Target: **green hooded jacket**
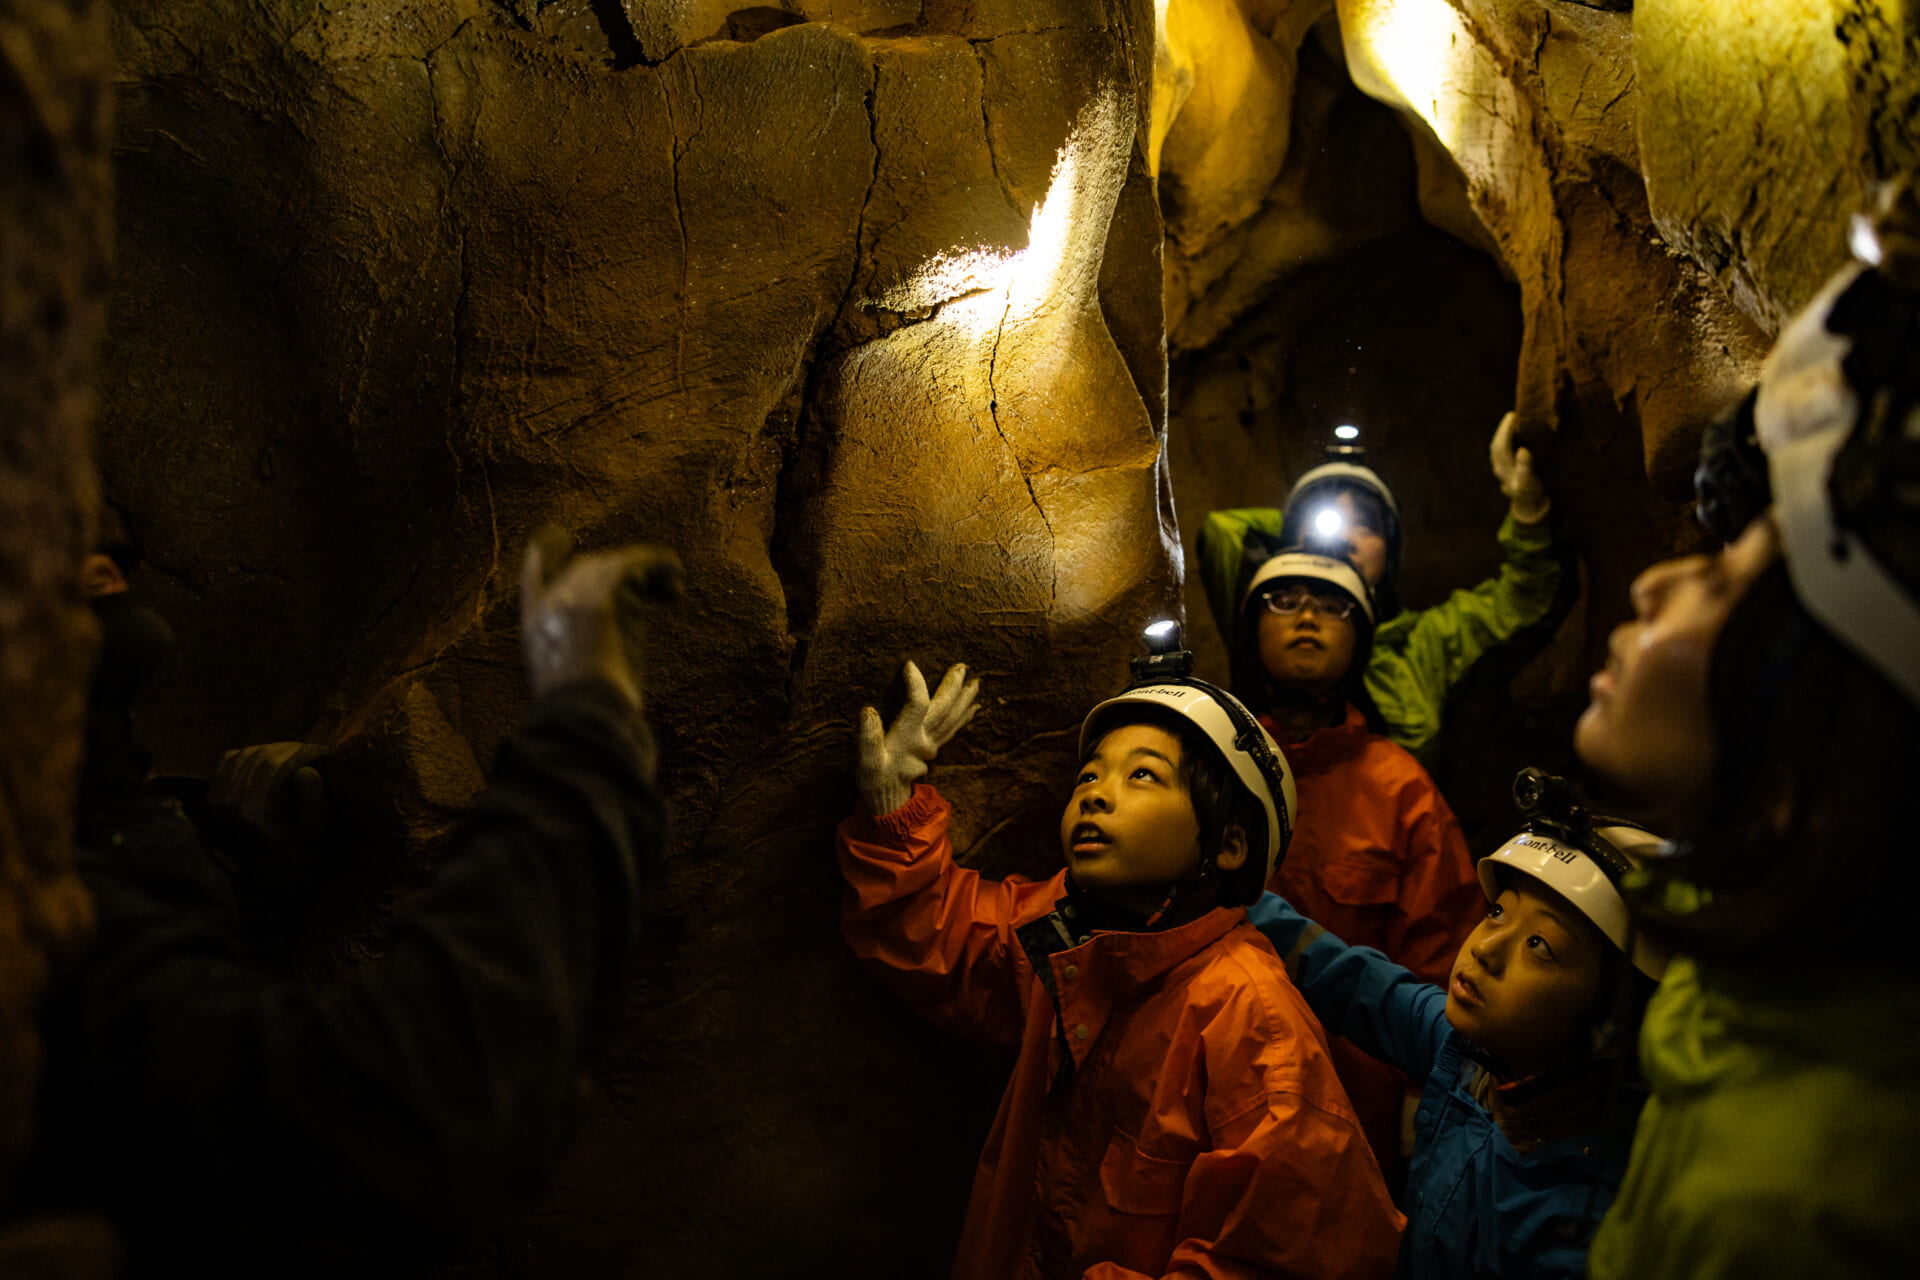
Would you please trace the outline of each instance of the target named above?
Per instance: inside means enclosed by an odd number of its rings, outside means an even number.
[[[1671,964],[1642,1024],[1641,1060],[1653,1093],[1640,1121],[1625,1182],[1592,1244],[1589,1265],[1592,1280],[1730,1280],[1920,1276],[1920,984],[1864,965],[1819,969],[1820,979],[1789,987],[1703,972],[1684,956]]]
[[[1506,558],[1498,574],[1473,588],[1456,590],[1443,602],[1425,610],[1403,611],[1377,626],[1365,683],[1393,741],[1421,758],[1440,733],[1447,698],[1483,654],[1549,616],[1562,580],[1563,560],[1549,521],[1523,526],[1507,515],[1497,534]],[[1207,515],[1198,538],[1199,567],[1211,612],[1230,648],[1241,597],[1259,563],[1278,548],[1284,512],[1274,507],[1218,510]]]

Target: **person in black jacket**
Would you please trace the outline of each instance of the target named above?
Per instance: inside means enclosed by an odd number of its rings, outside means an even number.
[[[36,1156],[23,1187],[48,1208],[102,1210],[122,1235],[133,1275],[191,1264],[197,1272],[384,1274],[455,1252],[541,1188],[567,1138],[582,1091],[584,1065],[619,1011],[640,872],[660,855],[667,814],[654,786],[654,745],[642,716],[636,602],[677,596],[680,566],[670,551],[637,547],[565,561],[564,540],[541,536],[527,552],[522,584],[522,637],[534,701],[527,723],[500,747],[492,776],[419,899],[395,924],[381,959],[328,990],[313,990],[256,957],[230,886],[197,829],[142,788],[146,763],[128,731],[127,706],[166,645],[164,626],[123,593],[107,595],[77,839],[79,868],[95,899],[99,927],[88,960],[50,1003],[45,1022],[48,1059]]]

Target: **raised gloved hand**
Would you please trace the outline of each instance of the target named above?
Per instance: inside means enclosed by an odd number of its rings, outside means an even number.
[[[897,810],[910,799],[912,781],[926,772],[936,753],[975,714],[979,679],[967,680],[963,663],[950,667],[931,699],[921,672],[911,660],[903,668],[909,696],[893,724],[883,732],[880,715],[872,705],[862,709],[856,784],[870,812],[877,816]]]
[[[1490,458],[1492,469],[1509,503],[1514,520],[1522,524],[1534,524],[1545,519],[1550,507],[1550,497],[1535,471],[1532,451],[1525,447],[1515,447],[1514,428],[1518,420],[1515,413],[1509,412],[1503,416],[1490,444]]]
[[[671,602],[680,598],[683,572],[676,553],[660,547],[633,546],[571,558],[571,538],[563,531],[550,526],[535,533],[526,551],[521,582],[522,638],[530,683],[535,697],[571,681],[593,677],[605,678],[623,693],[637,711],[642,703],[641,605],[647,600]]]
[[[227,752],[221,757],[207,788],[207,803],[215,809],[232,815],[262,836],[279,845],[310,845],[318,839],[326,824],[325,782],[316,766],[326,755],[326,748],[314,743],[281,742],[251,746]]]

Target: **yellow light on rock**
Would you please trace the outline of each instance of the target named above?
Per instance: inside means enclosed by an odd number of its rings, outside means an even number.
[[[1462,124],[1476,89],[1475,43],[1459,10],[1446,0],[1345,0],[1338,6],[1342,33],[1355,81],[1369,95],[1406,106],[1425,120],[1449,152],[1458,155],[1462,134]]]

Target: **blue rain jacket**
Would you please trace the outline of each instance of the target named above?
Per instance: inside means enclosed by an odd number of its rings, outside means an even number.
[[[1599,1135],[1543,1143],[1525,1154],[1518,1152],[1473,1092],[1483,1069],[1464,1055],[1468,1044],[1444,1018],[1445,994],[1371,948],[1349,946],[1301,915],[1276,894],[1268,893],[1249,909],[1249,918],[1279,952],[1308,1004],[1330,1034],[1338,1034],[1403,1071],[1424,1093],[1415,1119],[1416,1142],[1403,1206],[1408,1218],[1397,1274],[1426,1280],[1447,1277],[1584,1277],[1588,1241],[1621,1184],[1641,1097],[1624,1098],[1608,1140]]]

